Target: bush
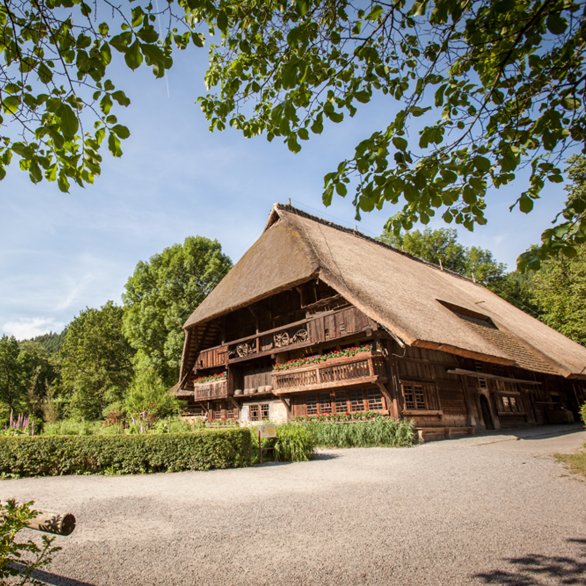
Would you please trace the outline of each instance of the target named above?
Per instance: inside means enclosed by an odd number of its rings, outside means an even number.
[[[583,421],[584,425],[586,425],[586,403],[584,403],[581,408],[580,412],[582,421]]]
[[[323,447],[373,447],[377,446],[388,447],[408,447],[413,445],[414,435],[413,426],[409,420],[399,420],[380,416],[366,421],[350,422],[338,422],[330,423],[314,421],[302,425],[310,432],[316,446]]]
[[[203,422],[185,420],[180,417],[167,417],[169,418],[161,419],[156,422],[152,431],[155,433],[184,433],[202,430],[205,426]]]
[[[32,577],[33,572],[50,564],[52,555],[62,549],[52,545],[54,538],[47,536],[41,536],[41,547],[31,540],[25,542],[17,541],[18,533],[25,528],[30,520],[39,514],[31,508],[32,502],[18,504],[13,500],[9,500],[4,504],[0,502],[0,584],[5,584],[4,579],[13,577],[13,581],[9,582],[22,584],[37,583]],[[19,576],[17,583],[15,576]]]
[[[102,435],[115,435],[123,433],[124,429],[122,424],[117,424],[109,425],[104,422],[98,421],[82,421],[71,419],[67,419],[54,423],[48,423],[43,426],[43,435],[48,436],[79,436]]]
[[[52,476],[74,474],[128,474],[158,472],[173,472],[185,470],[206,470],[250,465],[251,446],[249,430],[232,429],[228,430],[208,430],[190,433],[150,435],[126,435],[62,436],[0,437],[0,475],[23,476]]]
[[[295,424],[287,424],[277,428],[277,437],[274,443],[274,450],[273,452],[275,461],[289,461],[293,462],[306,461],[310,459],[313,453],[315,447],[312,435],[306,426]]]

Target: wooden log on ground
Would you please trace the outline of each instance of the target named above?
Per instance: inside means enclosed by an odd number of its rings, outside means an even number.
[[[28,522],[27,526],[32,529],[64,536],[70,535],[74,530],[76,526],[76,519],[74,515],[70,513],[59,513],[47,511],[43,511],[33,508],[33,510],[37,510],[39,514]],[[0,501],[1,506],[7,504]],[[0,511],[0,521],[2,518],[2,514]]]

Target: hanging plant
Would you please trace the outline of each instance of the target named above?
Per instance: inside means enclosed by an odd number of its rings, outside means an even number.
[[[279,371],[286,370],[323,362],[336,358],[345,357],[350,357],[362,353],[372,351],[372,346],[369,344],[350,347],[342,350],[336,350],[320,355],[314,355],[290,360],[286,362],[274,365],[273,371]]]
[[[194,379],[194,384],[198,384],[212,382],[217,382],[221,381],[226,380],[227,374],[225,371],[221,373],[205,376]]]

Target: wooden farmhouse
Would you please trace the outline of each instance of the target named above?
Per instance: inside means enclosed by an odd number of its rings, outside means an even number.
[[[267,420],[281,422],[302,416],[372,411],[413,420],[421,435],[443,437],[483,430],[576,421],[578,408],[586,399],[586,349],[468,279],[418,259],[351,230],[327,222],[285,205],[274,205],[263,234],[188,319],[179,383],[174,392],[186,401],[188,413],[207,416],[208,420],[231,419],[246,423]]]

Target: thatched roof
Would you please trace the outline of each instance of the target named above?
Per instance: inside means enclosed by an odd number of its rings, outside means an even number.
[[[407,345],[425,347],[558,375],[586,377],[586,349],[518,309],[484,287],[465,278],[420,260],[360,234],[308,215],[290,206],[275,205],[263,234],[189,318],[184,327],[190,328],[315,277],[319,277],[372,319],[379,323],[401,342]]]

